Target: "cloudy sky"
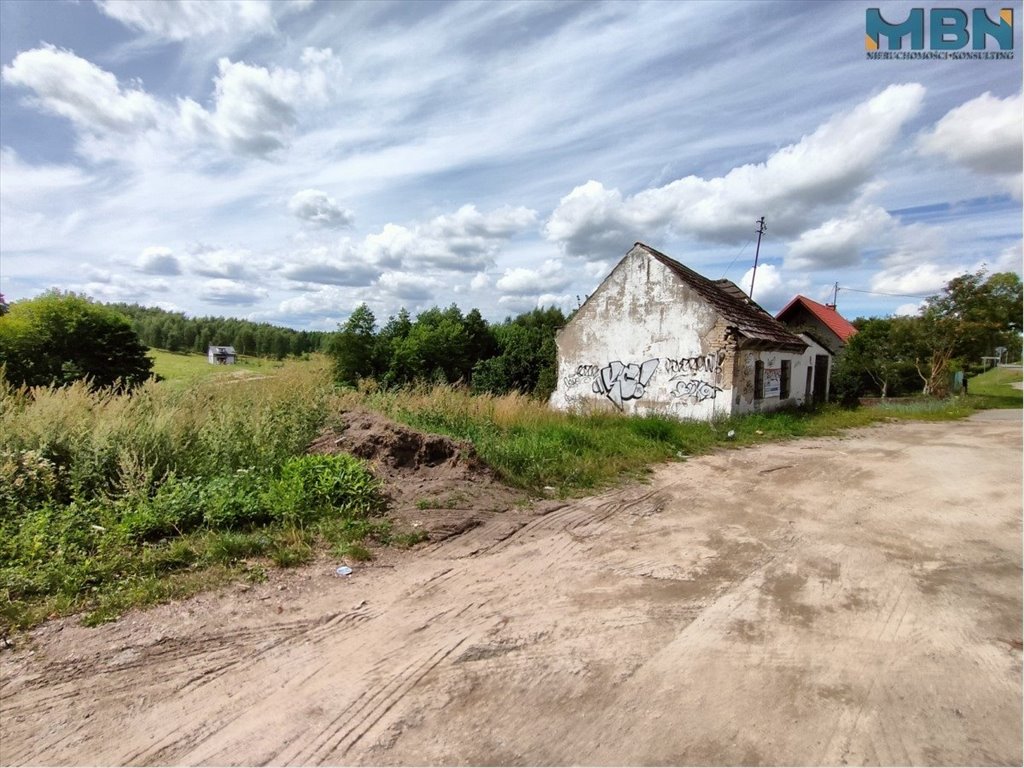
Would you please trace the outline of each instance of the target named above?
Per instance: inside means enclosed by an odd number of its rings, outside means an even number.
[[[768,221],[753,298],[775,311],[797,292],[824,301],[838,282],[840,311],[848,317],[913,311],[919,300],[964,270],[1021,271],[1022,15],[1020,0],[943,6],[1015,8],[1015,60],[869,61],[864,54],[865,9],[878,4],[893,22],[924,2],[370,3],[228,0],[212,3],[5,0],[0,5],[0,290],[12,301],[55,286],[110,301],[131,301],[189,312],[244,317],[304,328],[331,329],[363,300],[383,319],[403,305],[413,310],[454,303],[496,319],[543,304],[573,308],[638,239],[714,279],[726,276],[748,290],[758,216]]]

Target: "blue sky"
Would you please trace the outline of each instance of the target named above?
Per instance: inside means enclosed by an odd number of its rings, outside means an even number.
[[[840,311],[848,317],[907,313],[963,270],[1021,271],[1022,74],[1021,3],[932,3],[937,7],[1015,9],[1015,60],[867,61],[864,48],[865,8],[878,5],[891,21],[926,3],[803,2],[509,3],[172,2],[2,2],[0,8],[0,290],[11,301],[57,286],[109,301],[132,301],[191,313],[245,317],[303,328],[331,329],[362,301],[383,320],[403,305],[414,311],[453,302],[496,319],[540,305],[574,307],[639,239],[712,278],[728,277],[748,289],[757,217],[768,220],[753,298],[774,312],[797,292],[824,301],[838,282]]]

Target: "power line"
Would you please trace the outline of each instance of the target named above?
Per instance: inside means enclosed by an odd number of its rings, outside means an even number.
[[[753,238],[750,238],[742,247],[730,263],[727,268],[723,273],[722,278],[724,279],[733,266],[736,262],[739,257],[745,250],[753,241]]]
[[[837,290],[849,291],[873,295],[907,298],[924,299],[930,298],[930,296],[913,295],[905,294],[889,293],[852,288],[842,286],[838,286]]]

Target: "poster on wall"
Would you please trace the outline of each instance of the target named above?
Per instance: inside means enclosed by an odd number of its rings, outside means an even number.
[[[765,369],[764,373],[765,377],[764,388],[764,397],[779,397],[781,390],[781,368],[773,368],[771,369]]]

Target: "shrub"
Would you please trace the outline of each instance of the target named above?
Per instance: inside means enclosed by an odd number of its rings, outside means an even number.
[[[23,450],[19,451],[3,450],[0,454],[0,519],[14,517],[43,505],[52,498],[57,486],[56,468],[52,462],[46,459],[39,450]]]
[[[272,520],[273,515],[267,499],[268,482],[265,476],[254,469],[240,469],[232,475],[215,477],[206,483],[203,494],[203,521],[209,528],[220,530],[238,530],[265,524]]]
[[[309,455],[294,457],[285,462],[277,479],[272,483],[266,496],[267,506],[272,509],[274,518],[288,525],[305,525],[332,515],[351,517],[365,517],[382,509],[383,505],[379,484],[362,462],[347,454]]]
[[[203,522],[207,495],[203,482],[197,479],[177,478],[172,473],[157,489],[152,498],[132,498],[123,505],[124,509],[120,517],[120,528],[128,539],[138,541],[153,540],[193,530]]]
[[[135,386],[149,378],[152,363],[127,318],[82,296],[54,291],[32,300],[16,302],[0,320],[0,369],[9,382],[17,386],[62,385],[86,378],[94,387]]]

